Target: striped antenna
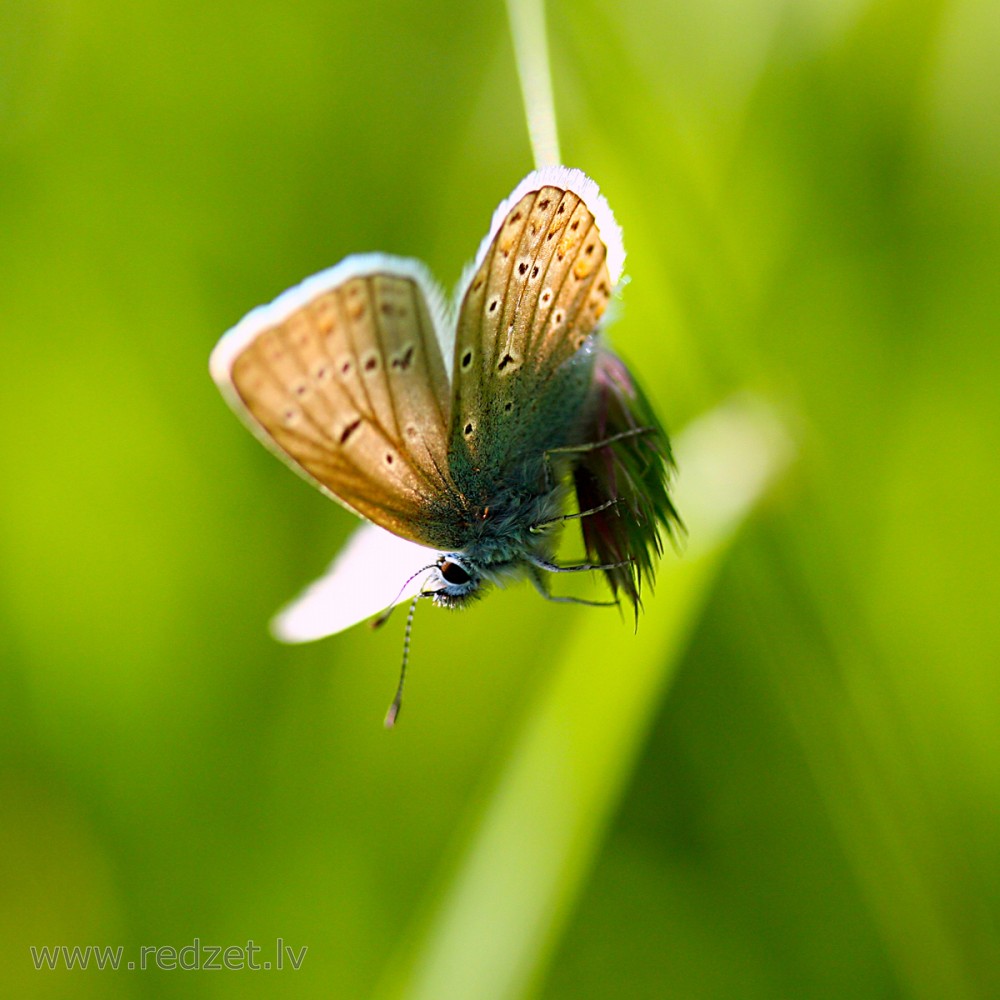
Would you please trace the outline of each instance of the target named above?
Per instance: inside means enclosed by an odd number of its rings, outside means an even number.
[[[390,729],[394,727],[400,711],[408,661],[413,620],[417,604],[422,594],[417,594],[412,600],[409,610],[405,630],[402,662],[396,694],[384,720],[385,728]]]

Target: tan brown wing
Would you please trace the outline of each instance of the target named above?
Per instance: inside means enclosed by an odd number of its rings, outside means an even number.
[[[377,254],[351,258],[282,295],[271,305],[254,311],[221,339],[211,357],[211,373],[228,401],[261,439],[300,474],[356,512],[400,536],[418,542],[425,541],[421,521],[429,503],[447,491],[447,420],[449,387],[439,344],[439,328],[444,321],[439,295],[419,263]]]
[[[461,303],[456,334],[451,432],[463,436],[476,455],[482,434],[502,430],[486,426],[507,412],[516,421],[519,405],[541,390],[557,368],[583,345],[600,321],[621,271],[624,256],[620,230],[595,184],[579,171],[553,167],[530,174],[497,212],[490,235],[478,256]]]

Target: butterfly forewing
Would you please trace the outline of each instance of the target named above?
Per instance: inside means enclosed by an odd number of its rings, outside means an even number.
[[[557,369],[582,347],[602,316],[620,272],[622,252],[619,229],[595,186],[578,172],[563,170],[531,174],[497,215],[488,244],[481,250],[461,304],[456,337],[452,419],[454,436],[465,440],[473,454],[479,453],[483,440],[510,439],[511,432],[500,425],[523,420],[523,408],[532,406]],[[617,258],[609,263],[609,242]]]
[[[424,540],[421,515],[428,503],[447,491],[446,442],[448,387],[432,307],[414,264],[389,258],[350,258],[343,264],[307,282],[262,310],[256,310],[221,340],[212,359],[212,374],[235,409],[251,418],[252,429],[291,465],[355,511],[403,537],[419,542]]]

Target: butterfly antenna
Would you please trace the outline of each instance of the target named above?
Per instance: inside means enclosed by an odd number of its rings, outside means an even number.
[[[412,600],[408,614],[404,636],[403,654],[399,680],[395,696],[386,715],[384,724],[387,729],[393,728],[398,717],[401,708],[403,691],[408,660],[412,627],[416,607],[421,595],[417,594]]]
[[[420,569],[413,574],[404,582],[396,596],[386,609],[379,615],[371,621],[370,626],[373,630],[379,628],[386,623],[397,605],[402,594],[412,581],[421,573],[433,569],[436,564],[433,563]]]

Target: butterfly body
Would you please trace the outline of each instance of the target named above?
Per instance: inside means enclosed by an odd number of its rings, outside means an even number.
[[[518,476],[518,486],[498,485],[461,495],[464,508],[460,529],[450,536],[458,543],[453,546],[435,546],[445,551],[433,577],[425,584],[424,592],[433,596],[438,605],[453,607],[459,606],[478,594],[483,583],[499,585],[524,573],[534,561],[549,559],[552,546],[552,532],[541,527],[558,517],[565,504],[565,488],[561,486],[546,488],[541,485],[544,475],[532,476],[533,470],[522,469]],[[535,490],[523,485],[533,478],[539,485]],[[460,572],[442,572],[442,567],[458,567]]]
[[[446,564],[461,567],[471,581],[450,582],[442,575],[425,586],[439,605],[455,607],[478,595],[482,583],[499,585],[551,560],[557,537],[557,525],[567,505],[566,476],[573,466],[570,449],[594,442],[592,394],[595,361],[603,349],[591,338],[562,364],[559,370],[533,393],[520,398],[517,410],[502,398],[495,400],[478,430],[489,429],[482,446],[463,427],[457,427],[448,461],[451,489],[438,517],[432,515],[426,534],[432,547],[444,550]]]
[[[617,224],[595,184],[578,171],[552,167],[529,175],[500,207],[451,310],[420,263],[384,255],[353,256],[250,314],[221,339],[211,359],[212,375],[229,402],[263,442],[318,488],[415,549],[439,554],[415,573],[411,590],[447,607],[459,607],[491,585],[528,574],[544,594],[543,572],[559,570],[552,558],[559,527],[567,518],[579,517],[588,557],[637,608],[642,574],[651,575],[662,528],[669,533],[677,520],[667,492],[671,461],[668,439],[621,361],[601,341],[598,325],[622,269],[624,254]],[[321,631],[312,620],[308,628],[278,625],[283,638],[315,638],[344,625]],[[573,493],[578,512],[566,514]],[[331,623],[345,619],[332,607]]]

